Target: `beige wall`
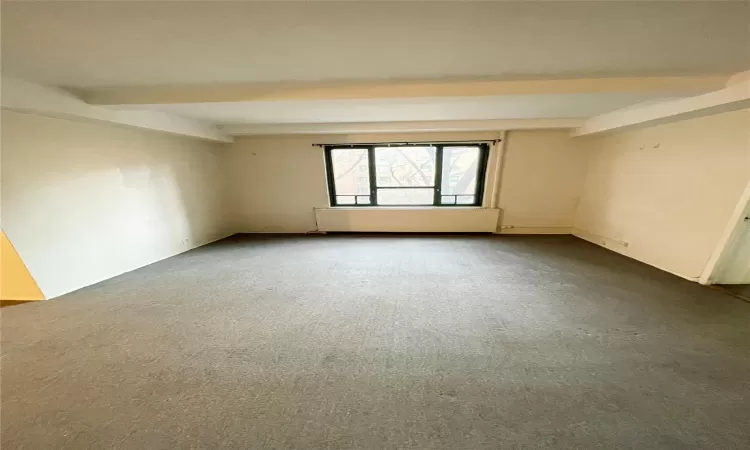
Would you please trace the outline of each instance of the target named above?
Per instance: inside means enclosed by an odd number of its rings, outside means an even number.
[[[327,135],[271,136],[239,138],[227,151],[225,161],[229,185],[229,198],[233,228],[239,232],[301,233],[315,231],[317,227],[314,208],[327,208],[329,204],[323,149],[312,144],[319,143],[393,142],[433,140],[491,139],[499,137],[500,133],[430,133],[426,134]]]
[[[593,149],[587,180],[576,220],[577,234],[629,256],[688,278],[698,279],[724,231],[750,177],[750,110],[743,110],[587,139]]]
[[[571,231],[586,175],[588,153],[584,144],[579,140],[570,138],[570,130],[538,130],[534,131],[512,131],[508,133],[502,170],[502,182],[499,194],[499,206],[502,210],[502,225],[514,227],[502,232],[524,232],[537,233],[556,232],[567,233]]]
[[[329,206],[322,148],[311,145],[317,143],[492,139],[500,136],[500,133],[432,133],[404,135],[273,136],[241,138],[228,148],[225,162],[228,176],[233,227],[240,232],[307,232],[316,230],[314,208],[325,208]],[[505,231],[521,232],[529,228],[539,232],[569,232],[573,224],[573,219],[582,187],[585,168],[585,152],[576,147],[567,130],[509,132],[499,200],[499,206],[505,210],[503,223],[519,227]],[[487,185],[494,186],[496,155],[490,157]],[[490,190],[485,193],[485,206],[489,206]],[[356,223],[361,218],[351,217],[343,219]],[[404,214],[403,220],[419,219]]]
[[[4,111],[2,115],[2,227],[46,297],[51,298],[182,252],[228,234],[223,224],[222,181],[219,144],[106,125],[49,118]]]
[[[323,149],[311,146],[317,139],[307,136],[240,138],[227,149],[225,158],[232,226],[237,232],[280,232],[300,233],[316,230],[313,208],[328,206]]]
[[[499,133],[442,133],[390,135],[276,136],[241,138],[227,146],[150,132],[7,112],[2,112],[2,175],[3,229],[47,299],[173,255],[234,232],[307,232],[317,230],[315,208],[328,208],[323,150],[313,143],[493,139]],[[492,149],[484,207],[494,198],[502,213],[498,226],[505,233],[566,233],[575,226],[578,235],[632,257],[689,278],[699,278],[750,178],[750,109],[594,138],[570,138],[568,130],[508,131],[501,158],[499,148]],[[485,231],[488,214],[444,214],[413,216],[373,210],[360,215],[326,216],[332,223],[371,224],[396,221],[395,228],[412,230],[414,224],[426,221],[437,231],[456,227]],[[500,176],[500,190],[492,196],[496,173]],[[432,219],[451,222],[447,226]]]

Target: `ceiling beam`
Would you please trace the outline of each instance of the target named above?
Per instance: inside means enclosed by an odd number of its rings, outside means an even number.
[[[101,122],[167,133],[217,142],[233,142],[232,138],[219,130],[214,125],[158,111],[126,111],[90,105],[66,91],[53,87],[41,85],[17,78],[2,77],[1,87],[2,91],[2,109],[7,110],[50,117]]]
[[[673,77],[589,78],[583,79],[477,80],[385,81],[337,83],[320,82],[264,84],[183,86],[158,86],[95,88],[74,91],[77,95],[89,104],[104,105],[171,104],[190,103],[305,100],[380,99],[397,98],[456,97],[519,95],[568,94],[617,92],[684,91],[705,92],[722,88],[729,76],[691,76]]]
[[[701,95],[644,106],[626,108],[589,118],[583,125],[574,131],[574,136],[583,136],[612,131],[627,129],[639,126],[648,126],[672,122],[738,110],[750,107],[750,79],[742,81],[740,78],[736,78],[723,89]]]
[[[219,127],[227,134],[235,136],[244,135],[318,134],[388,133],[413,132],[446,132],[479,131],[515,130],[524,129],[569,129],[579,127],[584,123],[584,119],[501,119],[497,120],[441,121],[376,122],[360,123],[271,124],[247,124],[227,125]]]

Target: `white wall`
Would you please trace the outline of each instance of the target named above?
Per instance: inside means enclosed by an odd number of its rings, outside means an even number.
[[[321,135],[248,137],[226,146],[156,133],[3,111],[2,116],[2,227],[48,299],[173,255],[234,232],[307,232],[317,230],[315,208],[329,207],[322,149],[313,143],[444,140],[484,140],[499,137],[499,133],[441,133],[382,135]],[[508,131],[503,153],[492,153],[488,173],[488,186],[495,186],[495,164],[499,162],[500,187],[496,200],[501,212],[500,231],[512,233],[566,233],[576,226],[576,234],[637,259],[692,279],[699,277],[750,179],[750,109],[594,138],[570,138],[568,130]],[[466,225],[467,217],[449,219]],[[486,192],[485,206],[490,206],[491,192]]]
[[[750,284],[750,180],[744,193],[725,231],[725,236],[720,241],[701,278],[701,282],[712,284]]]
[[[588,176],[576,221],[577,235],[634,258],[690,279],[699,278],[727,225],[750,178],[750,109],[727,113],[586,139],[592,150]]]
[[[375,142],[403,141],[493,139],[499,137],[500,133],[434,133],[412,134],[269,136],[238,138],[235,143],[229,146],[226,159],[233,224],[237,232],[258,232],[301,233],[315,231],[317,227],[314,209],[329,207],[323,148],[312,145],[316,143]],[[356,211],[348,213],[356,215]]]
[[[734,242],[734,246],[730,251],[728,259],[719,273],[713,276],[713,282],[723,284],[750,284],[750,223],[745,223],[743,232],[739,239]]]
[[[232,227],[238,232],[279,232],[302,233],[316,230],[313,208],[328,207],[328,200],[323,153],[321,148],[312,146],[312,142],[326,142],[326,136],[288,136],[278,137],[238,138],[227,150],[225,161],[228,185],[230,212]]]
[[[588,156],[587,147],[579,140],[571,139],[569,130],[508,131],[502,170],[502,183],[499,195],[499,206],[502,210],[502,225],[506,227],[502,232],[506,233],[569,233],[573,226],[586,175]]]
[[[227,149],[226,158],[233,226],[239,232],[307,232],[316,230],[314,208],[325,208],[329,206],[323,156],[323,150],[313,143],[364,142],[392,142],[438,140],[477,140],[498,138],[502,133],[450,133],[351,135],[264,136],[240,138]],[[509,232],[569,232],[573,225],[573,219],[583,185],[584,173],[586,166],[585,151],[576,147],[567,130],[509,131],[498,206],[504,210],[503,223],[517,228],[503,230]],[[487,184],[494,187],[496,156],[493,152],[490,158]],[[352,223],[361,223],[361,218],[351,218],[346,218]],[[489,206],[490,190],[485,195],[485,206]],[[402,220],[418,220],[414,216],[404,215]]]
[[[315,213],[319,231],[393,232],[442,233],[451,232],[492,232],[496,230],[499,218],[499,210],[488,208],[422,208],[412,209],[380,207],[376,208],[336,208],[316,209]]]
[[[86,123],[3,111],[2,116],[2,227],[48,299],[151,263],[227,235],[222,198],[222,179],[219,144],[95,123]]]

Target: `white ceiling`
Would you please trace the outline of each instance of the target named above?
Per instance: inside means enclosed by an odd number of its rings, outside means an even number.
[[[715,73],[730,73],[750,69],[750,3],[741,2],[364,2],[14,2],[2,2],[3,72],[44,83],[74,87],[246,83],[312,80],[342,80],[474,77],[569,77]]]
[[[91,107],[80,101],[83,109],[96,116],[98,107],[158,111],[218,125],[395,123],[399,122],[585,118],[632,105],[705,92],[650,89],[628,77],[671,75],[723,75],[750,69],[750,1],[646,1],[498,1],[494,2],[450,1],[313,1],[303,2],[62,1],[2,1],[2,73],[86,94],[98,86],[141,93],[173,89],[186,94],[165,100],[168,104]],[[587,89],[544,94],[512,95],[483,94],[472,97],[407,98],[415,93],[408,85],[399,95],[367,97],[369,87],[359,88],[365,95],[361,99],[335,100],[335,88],[320,90],[331,94],[314,100],[250,100],[231,96],[228,103],[189,103],[190,93],[229,91],[237,93],[261,83],[272,83],[275,95],[298,82],[317,82],[346,89],[346,82],[408,83],[417,79],[460,86],[463,80],[515,80],[591,78],[620,77],[621,90]],[[451,91],[456,95],[470,95],[462,88]]]
[[[648,93],[607,93],[585,94],[431,98],[359,100],[275,101],[147,105],[134,105],[131,109],[163,111],[219,124],[304,123],[341,123],[419,121],[555,118],[584,118],[634,104],[675,97],[678,93],[652,92]]]

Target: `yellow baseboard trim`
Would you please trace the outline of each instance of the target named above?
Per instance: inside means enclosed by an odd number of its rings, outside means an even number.
[[[0,301],[23,301],[27,302],[28,301],[46,301],[45,299],[41,298],[24,297],[18,296],[6,296],[4,295],[0,297]]]

